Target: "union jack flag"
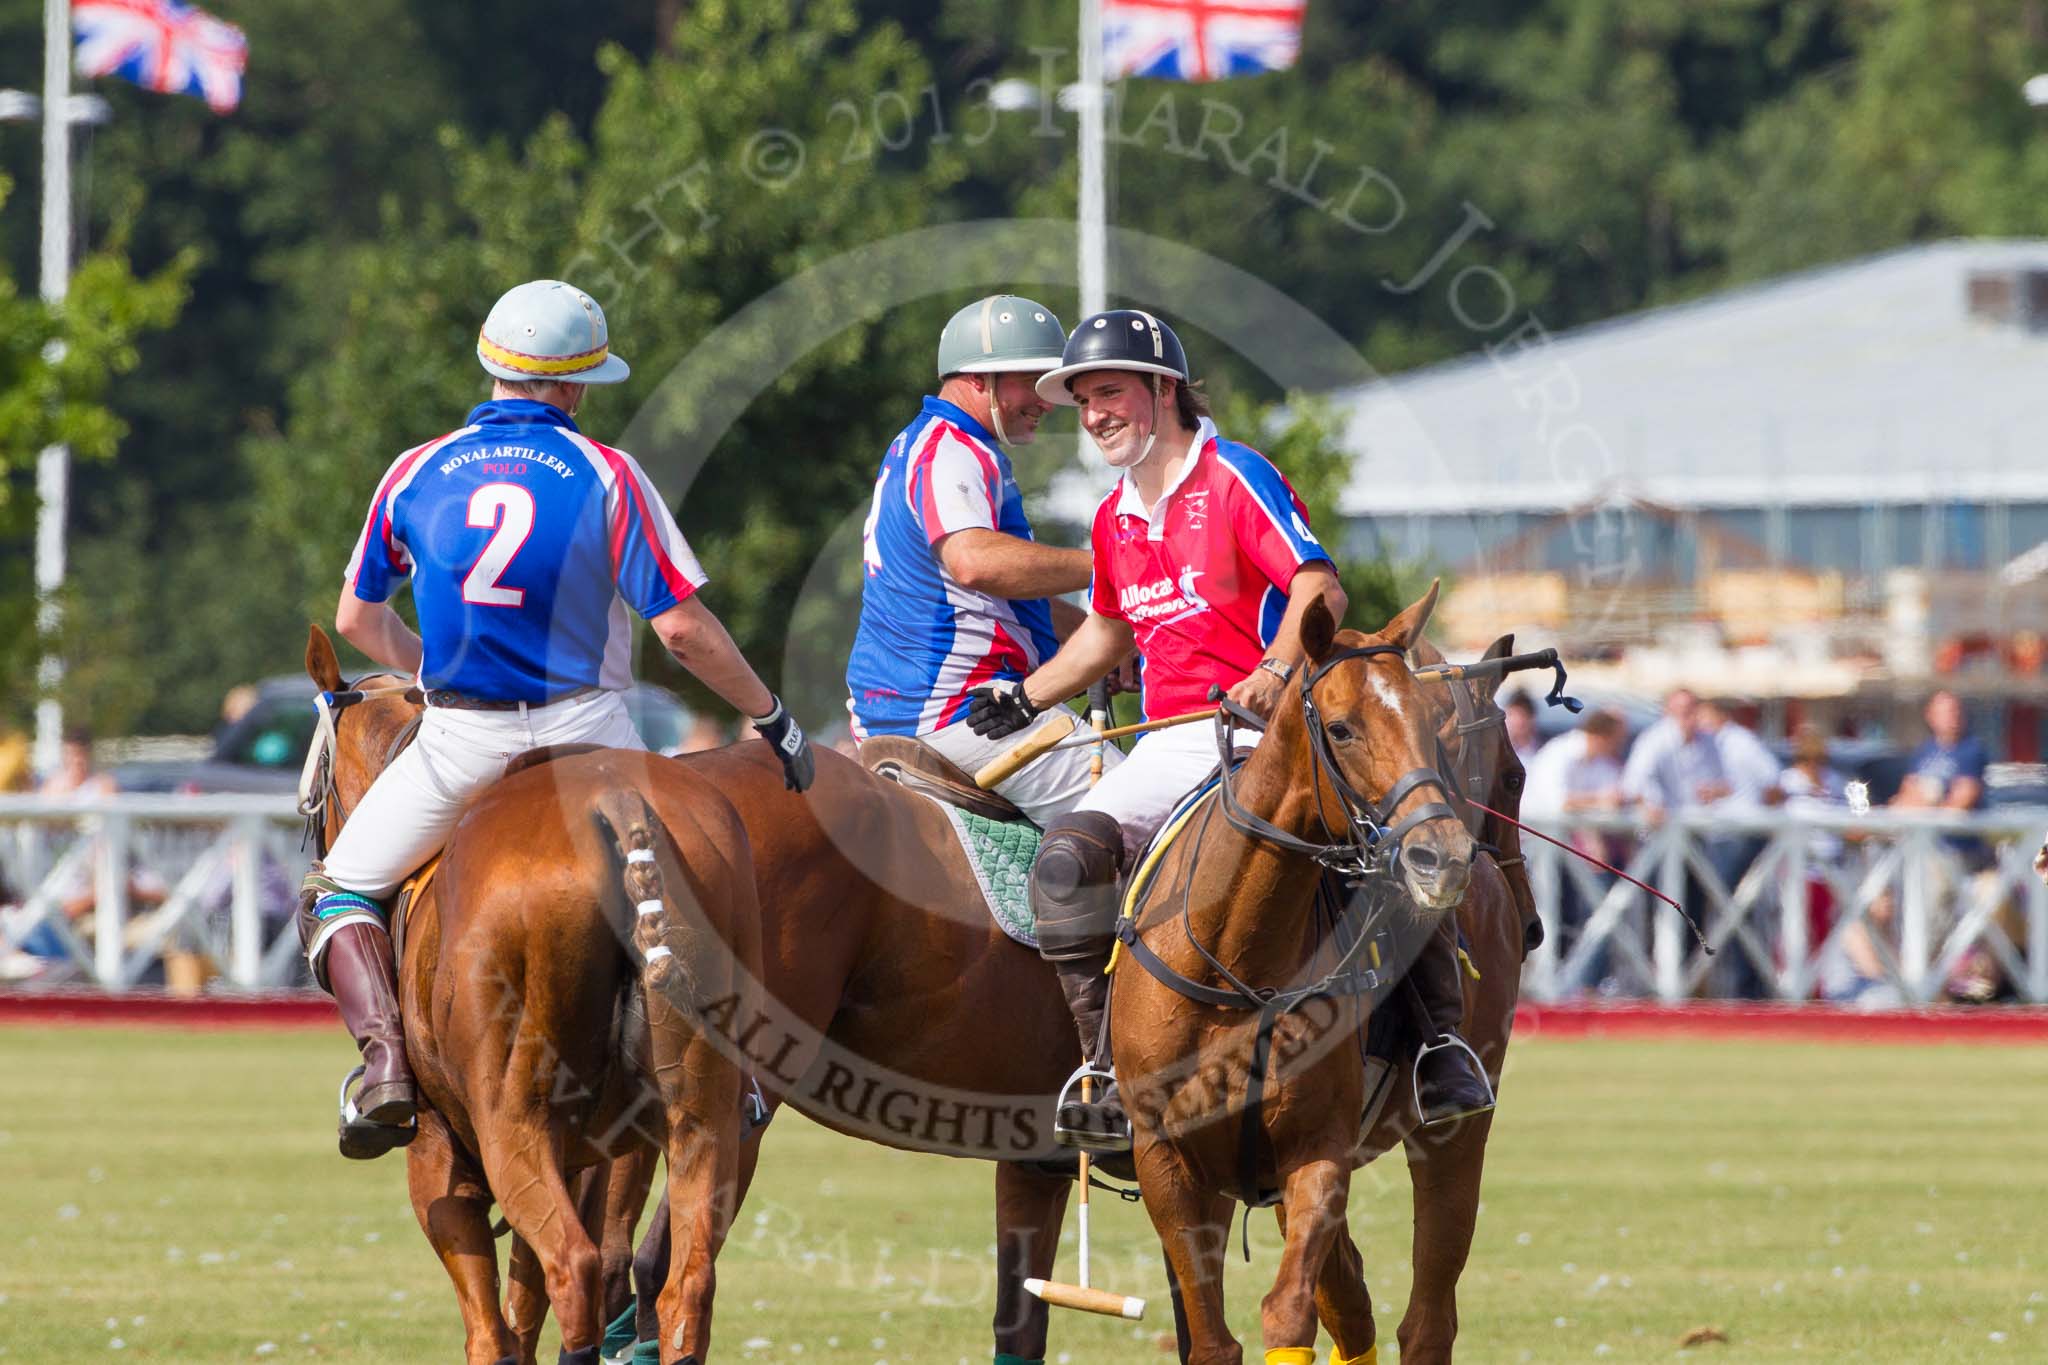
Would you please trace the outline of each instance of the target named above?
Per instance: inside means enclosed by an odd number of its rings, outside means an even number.
[[[76,69],[82,77],[116,76],[158,92],[202,95],[217,113],[228,113],[239,105],[247,54],[246,38],[240,29],[177,0],[72,0]]]
[[[1107,78],[1130,76],[1202,81],[1287,69],[1298,57],[1305,0],[1102,0],[1102,25]]]

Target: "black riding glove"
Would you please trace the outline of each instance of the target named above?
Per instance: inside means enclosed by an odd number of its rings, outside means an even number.
[[[966,724],[979,736],[989,739],[1004,739],[1027,727],[1040,712],[1040,708],[1031,702],[1018,680],[1003,680],[970,688]]]
[[[774,708],[767,716],[753,719],[755,728],[773,747],[784,771],[786,787],[793,792],[803,792],[811,785],[815,775],[815,759],[807,736],[779,698],[774,698]]]

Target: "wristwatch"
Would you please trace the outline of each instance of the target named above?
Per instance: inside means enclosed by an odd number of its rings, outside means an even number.
[[[1268,657],[1260,661],[1257,667],[1274,675],[1283,683],[1290,681],[1294,668],[1274,658]]]

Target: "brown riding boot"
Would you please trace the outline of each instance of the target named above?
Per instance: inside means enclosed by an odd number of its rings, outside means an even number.
[[[1425,1126],[1440,1124],[1492,1110],[1496,1098],[1475,1053],[1458,1032],[1463,1017],[1462,966],[1459,960],[1454,918],[1447,915],[1437,931],[1429,936],[1406,976],[1412,1000],[1421,1017],[1424,1044],[1415,1064],[1418,1106]]]
[[[1077,1085],[1056,1111],[1054,1134],[1057,1142],[1097,1154],[1116,1154],[1132,1150],[1131,1125],[1113,1080],[1099,1076],[1094,1079],[1094,1098],[1083,1101]],[[1110,980],[1103,970],[1106,960],[1058,963],[1058,978],[1078,1031],[1086,1066],[1092,1070],[1109,1071],[1096,1057]]]
[[[409,1140],[416,1111],[414,1080],[407,1061],[389,937],[381,927],[360,922],[342,925],[328,940],[322,957],[328,983],[347,1029],[356,1041],[364,1061],[364,1074],[354,1097],[355,1121],[343,1123],[343,1155],[369,1158]],[[349,1140],[351,1131],[365,1123],[394,1130],[385,1144]]]

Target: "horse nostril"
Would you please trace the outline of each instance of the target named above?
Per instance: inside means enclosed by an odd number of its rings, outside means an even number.
[[[1430,876],[1435,875],[1442,863],[1440,855],[1434,850],[1425,846],[1418,846],[1406,851],[1404,856],[1413,870],[1419,874]]]

